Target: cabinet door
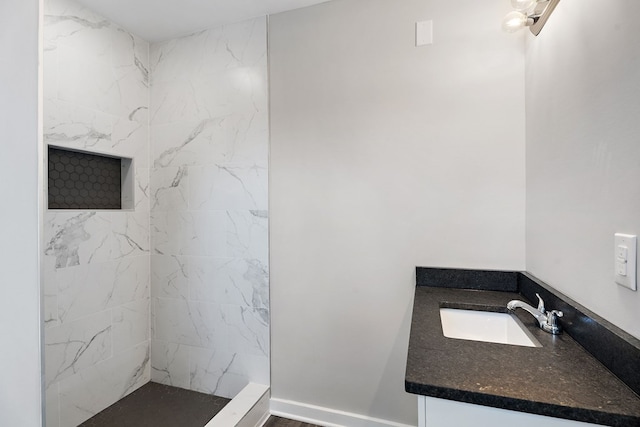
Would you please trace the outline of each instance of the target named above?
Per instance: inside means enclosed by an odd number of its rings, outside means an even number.
[[[592,427],[597,425],[587,423],[512,411],[440,399],[423,396],[419,396],[418,400],[419,410],[419,427],[479,427],[491,425],[502,426],[511,425],[521,427],[558,427]]]

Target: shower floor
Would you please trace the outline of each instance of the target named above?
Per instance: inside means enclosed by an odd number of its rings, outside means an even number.
[[[264,425],[264,427],[321,427],[314,424],[312,424],[296,421],[291,420],[279,417],[271,416],[268,420]]]
[[[81,427],[203,427],[231,400],[206,394],[150,382],[94,416],[80,425]]]

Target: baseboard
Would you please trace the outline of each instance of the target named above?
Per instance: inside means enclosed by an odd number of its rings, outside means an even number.
[[[277,416],[303,422],[319,425],[325,427],[416,427],[412,425],[403,424],[391,421],[333,409],[283,399],[271,398],[270,405],[271,414]]]

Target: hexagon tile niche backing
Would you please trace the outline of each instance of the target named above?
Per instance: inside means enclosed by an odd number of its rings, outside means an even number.
[[[122,209],[122,194],[121,159],[83,152],[71,151],[57,148],[49,147],[48,154],[48,209]]]

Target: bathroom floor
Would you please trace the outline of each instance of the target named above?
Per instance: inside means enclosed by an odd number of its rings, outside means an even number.
[[[231,400],[206,394],[150,382],[104,410],[83,423],[80,427],[174,427],[178,426],[187,427],[203,427]]]

